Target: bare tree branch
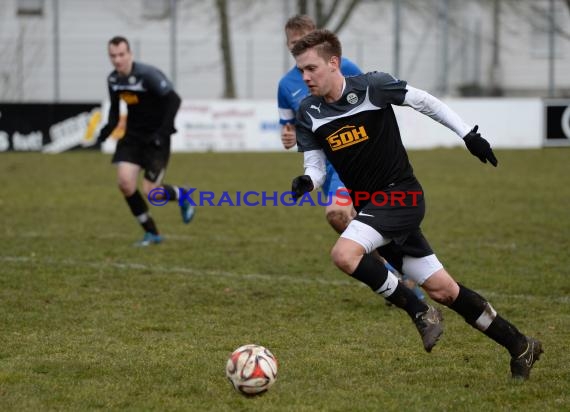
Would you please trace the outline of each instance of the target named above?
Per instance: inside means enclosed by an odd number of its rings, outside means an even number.
[[[362,0],[352,0],[346,9],[339,22],[336,26],[332,31],[336,33],[339,33],[348,21],[353,11],[354,11],[361,1]]]
[[[535,29],[541,31],[547,31],[547,28],[550,24],[550,17],[548,11],[537,7],[531,3],[529,4],[521,3],[520,1],[506,0],[506,5],[510,6],[520,18],[526,21]],[[570,40],[570,33],[555,23],[554,27],[554,31],[559,37]],[[570,0],[564,0],[569,7],[570,12]]]
[[[341,0],[333,0],[330,4],[327,11],[325,2],[322,0],[313,0],[314,8],[314,17],[317,27],[322,28],[326,28],[330,24],[334,17],[340,15],[339,21],[331,31],[338,33],[349,20],[353,12],[362,0],[351,0],[345,8],[344,12],[340,13],[339,8],[342,2]],[[300,14],[309,14],[309,0],[297,0],[297,12]]]
[[[297,9],[299,14],[308,14],[308,1],[306,0],[298,0],[297,3]]]
[[[220,22],[220,43],[223,56],[224,70],[224,87],[223,98],[235,98],[236,96],[234,79],[233,74],[233,65],[228,16],[227,11],[227,0],[216,0],[216,5],[218,10]]]
[[[320,7],[320,15],[317,15],[317,23],[318,27],[326,27],[337,10],[340,3],[340,0],[334,0],[329,9],[328,12],[325,12],[323,6],[322,8],[322,4]],[[317,0],[317,5],[321,4],[321,2],[321,0]],[[319,7],[317,7],[317,10],[319,10]]]

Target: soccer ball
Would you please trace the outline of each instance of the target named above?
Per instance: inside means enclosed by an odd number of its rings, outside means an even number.
[[[269,350],[262,346],[254,344],[249,344],[237,348],[230,356],[226,365],[226,375],[236,390],[245,395],[255,395],[260,394],[266,391],[274,384],[277,374],[277,359]]]

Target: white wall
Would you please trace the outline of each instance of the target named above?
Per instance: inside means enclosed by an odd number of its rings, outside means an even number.
[[[474,98],[472,99],[445,99],[443,100],[470,125],[479,125],[479,131],[495,148],[541,148],[544,128],[543,123],[543,102],[539,99],[510,99]],[[394,107],[404,143],[408,148],[424,148],[462,146],[463,142],[455,133],[412,109],[404,107]]]

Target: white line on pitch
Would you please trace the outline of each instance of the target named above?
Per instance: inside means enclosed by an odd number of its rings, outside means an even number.
[[[103,262],[89,262],[70,259],[58,260],[47,258],[41,258],[26,256],[0,256],[0,261],[16,263],[34,263],[52,266],[62,265],[76,267],[86,267],[99,269],[103,267],[122,270],[135,270],[148,271],[162,273],[174,273],[188,274],[194,276],[207,276],[274,281],[281,281],[293,283],[308,284],[318,284],[332,286],[342,286],[353,285],[365,287],[365,285],[352,280],[332,280],[328,279],[299,277],[288,275],[279,275],[248,273],[241,274],[233,272],[214,270],[201,270],[184,267],[167,267],[137,263]],[[530,301],[539,301],[547,298],[542,296],[515,294],[508,294],[497,292],[482,290],[478,290],[484,295],[488,297],[495,297],[503,299],[508,299]],[[558,297],[548,297],[549,302],[568,304],[570,301],[570,296],[562,296]]]
[[[287,275],[279,275],[248,273],[243,274],[239,273],[225,271],[201,269],[200,270],[186,267],[166,267],[154,265],[149,265],[137,263],[105,262],[93,262],[79,261],[71,259],[57,260],[49,258],[41,258],[26,256],[0,256],[0,261],[18,263],[34,263],[43,265],[56,266],[61,265],[66,266],[79,267],[100,268],[104,267],[123,270],[138,270],[165,273],[176,273],[189,274],[195,276],[211,276],[246,279],[280,281],[284,281],[293,283],[335,285],[344,286],[352,284],[360,285],[354,281],[346,280],[329,280],[316,278],[312,278],[298,277]]]

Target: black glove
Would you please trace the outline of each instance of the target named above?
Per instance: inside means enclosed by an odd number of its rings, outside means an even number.
[[[151,135],[149,140],[150,144],[158,148],[159,147],[163,145],[163,143],[166,139],[162,137],[159,133],[155,133]]]
[[[297,177],[293,179],[292,184],[292,196],[295,201],[306,193],[312,191],[314,187],[312,180],[309,175],[303,175]]]
[[[474,156],[479,158],[481,162],[486,163],[487,159],[493,166],[497,166],[498,162],[494,154],[488,141],[481,137],[480,133],[477,132],[478,126],[476,125],[463,139],[465,143],[467,148]]]
[[[103,134],[99,134],[96,139],[94,146],[96,148],[100,148],[107,138],[107,135]]]

